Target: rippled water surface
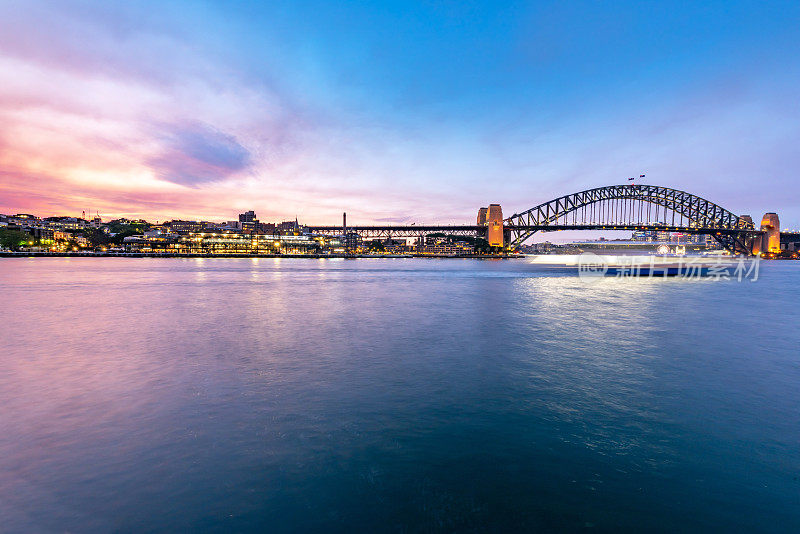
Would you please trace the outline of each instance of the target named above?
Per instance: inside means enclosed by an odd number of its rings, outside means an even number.
[[[0,530],[15,532],[156,531],[481,531],[485,530],[654,531],[719,530],[791,532],[800,529],[800,263],[763,264],[758,282],[606,279],[587,285],[572,273],[530,265],[525,259],[500,261],[403,259],[367,260],[251,259],[0,258],[0,295],[3,307],[0,386]]]

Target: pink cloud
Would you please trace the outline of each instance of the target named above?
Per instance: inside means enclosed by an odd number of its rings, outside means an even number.
[[[393,120],[369,116],[360,109],[327,109],[281,87],[278,74],[256,78],[207,52],[198,53],[191,29],[141,13],[128,16],[135,7],[70,9],[34,4],[18,12],[0,11],[0,31],[5,36],[0,55],[0,211],[31,211],[41,214],[98,210],[110,216],[133,215],[162,220],[168,217],[224,219],[251,207],[264,219],[289,219],[297,215],[309,222],[337,222],[345,209],[354,221],[407,220],[450,223],[472,221],[478,206],[499,201],[510,214],[566,193],[615,182],[642,171],[653,181],[704,195],[730,209],[753,212],[783,208],[786,220],[800,223],[800,214],[788,196],[774,193],[792,184],[799,161],[793,143],[798,136],[796,115],[793,93],[773,94],[769,88],[712,80],[705,92],[693,86],[692,95],[591,111],[580,109],[554,117],[484,111],[482,116],[457,119],[422,113]]]

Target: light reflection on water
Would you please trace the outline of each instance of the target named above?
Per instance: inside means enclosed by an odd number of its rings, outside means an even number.
[[[607,278],[587,285],[571,272],[531,265],[524,260],[492,261],[453,260],[109,259],[0,259],[0,287],[6,309],[0,389],[0,515],[10,531],[169,530],[369,530],[576,529],[668,531],[694,529],[796,530],[800,525],[800,410],[797,403],[800,270],[795,264],[768,264],[757,283]]]

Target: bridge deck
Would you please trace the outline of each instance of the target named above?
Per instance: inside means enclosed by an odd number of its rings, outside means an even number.
[[[752,251],[754,243],[764,232],[756,228],[750,216],[740,216],[702,197],[678,189],[646,184],[618,184],[585,190],[560,197],[504,219],[504,240],[509,248],[516,248],[535,233],[569,230],[619,230],[628,231],[643,230],[712,235],[723,247],[733,253]],[[326,234],[341,234],[345,231],[357,232],[363,237],[416,237],[433,233],[456,235],[485,235],[488,227],[475,225],[379,225],[342,227],[336,226],[309,227],[310,231]]]
[[[607,224],[576,224],[562,225],[505,225],[504,230],[514,232],[546,232],[570,230],[612,230],[633,231],[637,230],[677,232],[693,234],[713,234],[738,235],[744,232],[753,235],[764,233],[759,230],[746,230],[734,228],[706,228],[689,226],[626,224],[611,225]],[[355,225],[346,227],[347,232],[354,232],[368,236],[417,236],[432,233],[443,233],[447,235],[462,235],[475,234],[486,230],[486,226],[470,225]],[[341,226],[307,226],[309,232],[332,235],[341,235],[345,229]]]

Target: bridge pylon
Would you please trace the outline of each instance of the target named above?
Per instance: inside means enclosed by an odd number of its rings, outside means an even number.
[[[773,212],[767,212],[763,217],[761,223],[761,229],[764,233],[762,239],[762,243],[761,247],[763,251],[771,253],[780,253],[780,224],[778,215]]]

